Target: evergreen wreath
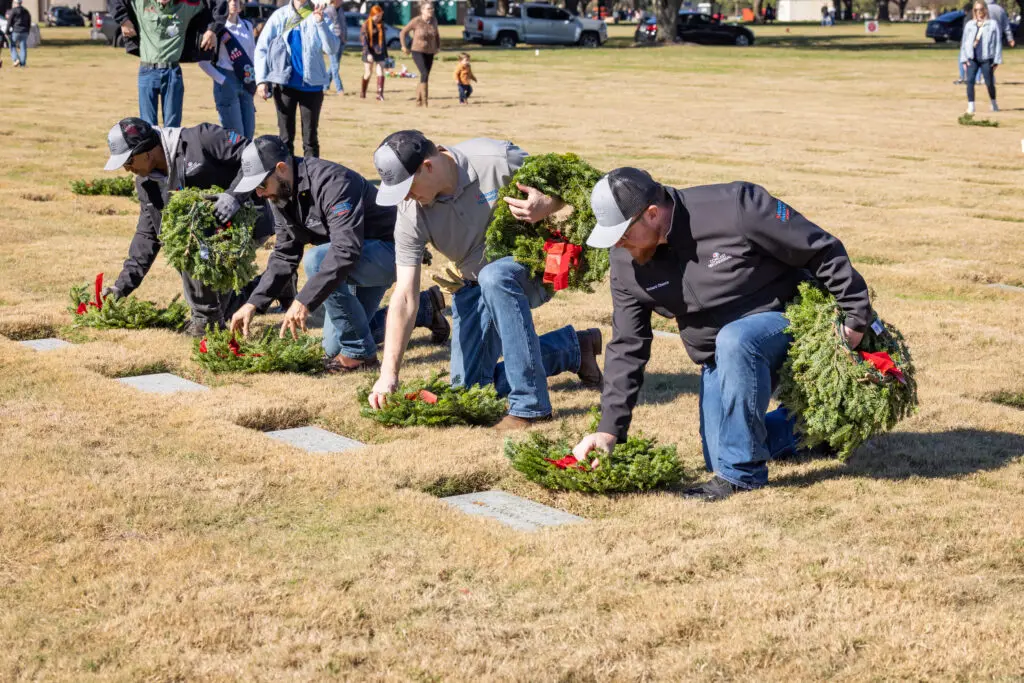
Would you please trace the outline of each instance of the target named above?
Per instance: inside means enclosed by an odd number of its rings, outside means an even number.
[[[162,328],[180,331],[187,323],[190,312],[189,307],[175,296],[166,308],[160,308],[154,302],[140,300],[133,296],[117,298],[109,296],[101,299],[99,293],[102,288],[103,276],[101,272],[97,277],[91,293],[89,285],[74,286],[70,291],[70,303],[67,310],[73,315],[72,327],[86,327],[98,329],[135,329]]]
[[[494,386],[453,387],[444,377],[444,373],[436,373],[428,378],[405,383],[395,392],[387,396],[386,406],[380,410],[374,410],[367,404],[372,385],[364,386],[357,391],[357,399],[361,407],[361,415],[386,426],[402,427],[417,426],[444,427],[463,425],[488,425],[496,422],[507,413],[507,402],[498,396]]]
[[[486,257],[490,262],[511,255],[517,262],[528,267],[533,277],[544,275],[561,242],[569,244],[561,258],[568,266],[562,266],[563,275],[561,283],[552,275],[544,278],[556,290],[567,288],[591,292],[592,286],[603,279],[609,268],[608,250],[588,248],[584,243],[597,222],[590,205],[590,195],[602,173],[574,154],[548,154],[528,157],[506,186],[499,191],[493,218],[486,232]],[[533,187],[572,206],[572,214],[563,221],[552,217],[535,224],[517,221],[503,197],[526,198],[516,184]]]
[[[83,179],[71,181],[70,188],[73,193],[79,195],[94,195],[136,197],[136,188],[134,176],[118,176],[110,178],[96,178],[90,181]]]
[[[160,236],[165,256],[171,266],[219,292],[239,292],[258,274],[255,259],[257,245],[253,238],[253,230],[260,212],[249,203],[244,204],[227,225],[221,227],[213,212],[213,203],[203,197],[221,192],[220,188],[205,190],[186,188],[173,193],[163,211]]]
[[[842,327],[845,316],[832,295],[814,284],[805,281],[799,288],[798,296],[786,309],[785,314],[790,324],[787,330],[794,338],[780,376],[779,400],[795,418],[801,447],[810,448],[826,443],[843,462],[865,441],[876,433],[887,431],[916,410],[918,403],[915,370],[909,349],[901,333],[893,326],[876,317],[865,334],[857,352],[851,350],[842,336]]]
[[[289,372],[311,374],[322,371],[325,366],[321,338],[303,334],[296,341],[289,336],[281,339],[277,328],[268,328],[260,335],[238,341],[230,330],[215,330],[212,326],[207,328],[204,339],[194,339],[192,358],[197,364],[213,373],[237,372],[247,373]]]
[[[658,446],[655,439],[644,438],[642,434],[631,436],[623,443],[617,444],[611,453],[592,453],[589,460],[579,461],[572,455],[572,448],[579,439],[568,434],[563,427],[563,433],[559,439],[552,439],[539,432],[532,432],[522,441],[505,440],[504,451],[513,468],[525,475],[529,480],[553,490],[603,494],[647,491],[675,486],[683,479],[684,473],[674,446]],[[595,408],[590,433],[596,430],[599,414]]]

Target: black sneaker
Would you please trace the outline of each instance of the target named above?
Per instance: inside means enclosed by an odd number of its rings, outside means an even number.
[[[737,486],[715,475],[712,479],[696,487],[685,490],[682,494],[683,499],[695,500],[699,500],[703,502],[715,502],[727,498],[734,493],[746,491],[743,487]]]
[[[427,292],[432,308],[432,316],[429,328],[432,334],[431,339],[432,343],[437,344],[443,344],[449,339],[451,331],[451,326],[444,314],[446,306],[443,294],[439,286],[436,285],[429,288]]]

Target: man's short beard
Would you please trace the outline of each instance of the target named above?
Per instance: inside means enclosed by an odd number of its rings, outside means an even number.
[[[279,179],[278,184],[278,189],[274,197],[271,201],[280,208],[284,208],[291,200],[293,195],[293,185],[288,181],[283,179]]]

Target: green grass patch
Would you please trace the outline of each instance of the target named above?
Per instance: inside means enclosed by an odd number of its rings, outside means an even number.
[[[960,125],[986,127],[999,127],[999,122],[986,119],[976,119],[975,115],[966,113],[957,118]]]
[[[1018,392],[1000,391],[989,396],[988,400],[995,403],[1019,409],[1024,410],[1024,392]]]

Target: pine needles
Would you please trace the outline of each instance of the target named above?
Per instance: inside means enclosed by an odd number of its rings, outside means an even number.
[[[528,157],[506,187],[499,192],[492,220],[486,232],[486,256],[490,262],[511,255],[517,262],[527,266],[534,277],[541,275],[545,269],[546,257],[544,246],[546,240],[558,239],[556,233],[569,243],[581,246],[583,250],[578,268],[569,270],[568,288],[592,292],[592,285],[601,281],[609,268],[608,250],[592,249],[584,245],[596,222],[590,203],[590,194],[602,173],[574,154],[546,154]],[[507,196],[521,198],[526,197],[517,187],[517,183],[535,188],[548,195],[558,198],[573,207],[573,212],[567,219],[560,221],[553,217],[536,224],[522,223],[515,218],[503,198]]]
[[[116,176],[118,177],[96,178],[91,181],[83,179],[71,181],[70,188],[73,193],[79,195],[136,197],[136,191],[135,180],[133,176]]]
[[[386,426],[401,427],[419,426],[444,427],[463,425],[488,425],[497,422],[507,411],[506,401],[498,396],[494,386],[453,387],[440,372],[424,380],[417,380],[403,384],[398,391],[387,396],[387,405],[382,410],[374,410],[367,404],[372,385],[364,386],[357,391],[357,398],[361,407],[361,415]]]
[[[301,335],[297,341],[288,336],[282,340],[279,335],[278,328],[267,328],[262,335],[238,341],[230,330],[216,330],[208,326],[205,339],[194,339],[192,358],[197,364],[213,373],[225,373],[229,372],[248,373],[288,372],[311,374],[322,371],[325,367],[321,339],[308,335]]]
[[[993,127],[999,127],[999,122],[987,119],[975,119],[975,114],[963,113],[958,119],[958,124],[966,126]]]
[[[67,310],[73,315],[72,328],[87,327],[97,329],[138,329],[161,328],[179,331],[186,325],[190,312],[189,307],[175,296],[166,308],[160,308],[154,302],[140,300],[133,296],[118,298],[108,296],[102,300],[102,306],[98,308],[92,300],[91,288],[87,285],[73,287],[70,292],[70,303]]]
[[[902,373],[904,382],[890,375],[883,375],[849,349],[838,333],[844,317],[833,296],[812,284],[806,282],[800,285],[798,297],[785,309],[790,325],[787,331],[795,338],[780,376],[780,401],[796,419],[796,427],[802,447],[811,448],[826,442],[841,460],[846,460],[856,448],[873,435],[888,430],[916,410],[918,401],[914,367],[908,347],[898,329],[877,319],[867,331],[858,349],[869,352],[887,352]]]
[[[250,204],[244,204],[227,226],[220,226],[213,212],[213,203],[203,197],[221,192],[219,188],[204,190],[186,188],[173,193],[163,211],[160,237],[166,258],[172,267],[189,275],[218,292],[240,291],[258,274],[255,259],[257,245],[253,238],[253,230],[258,217],[258,210]]]

